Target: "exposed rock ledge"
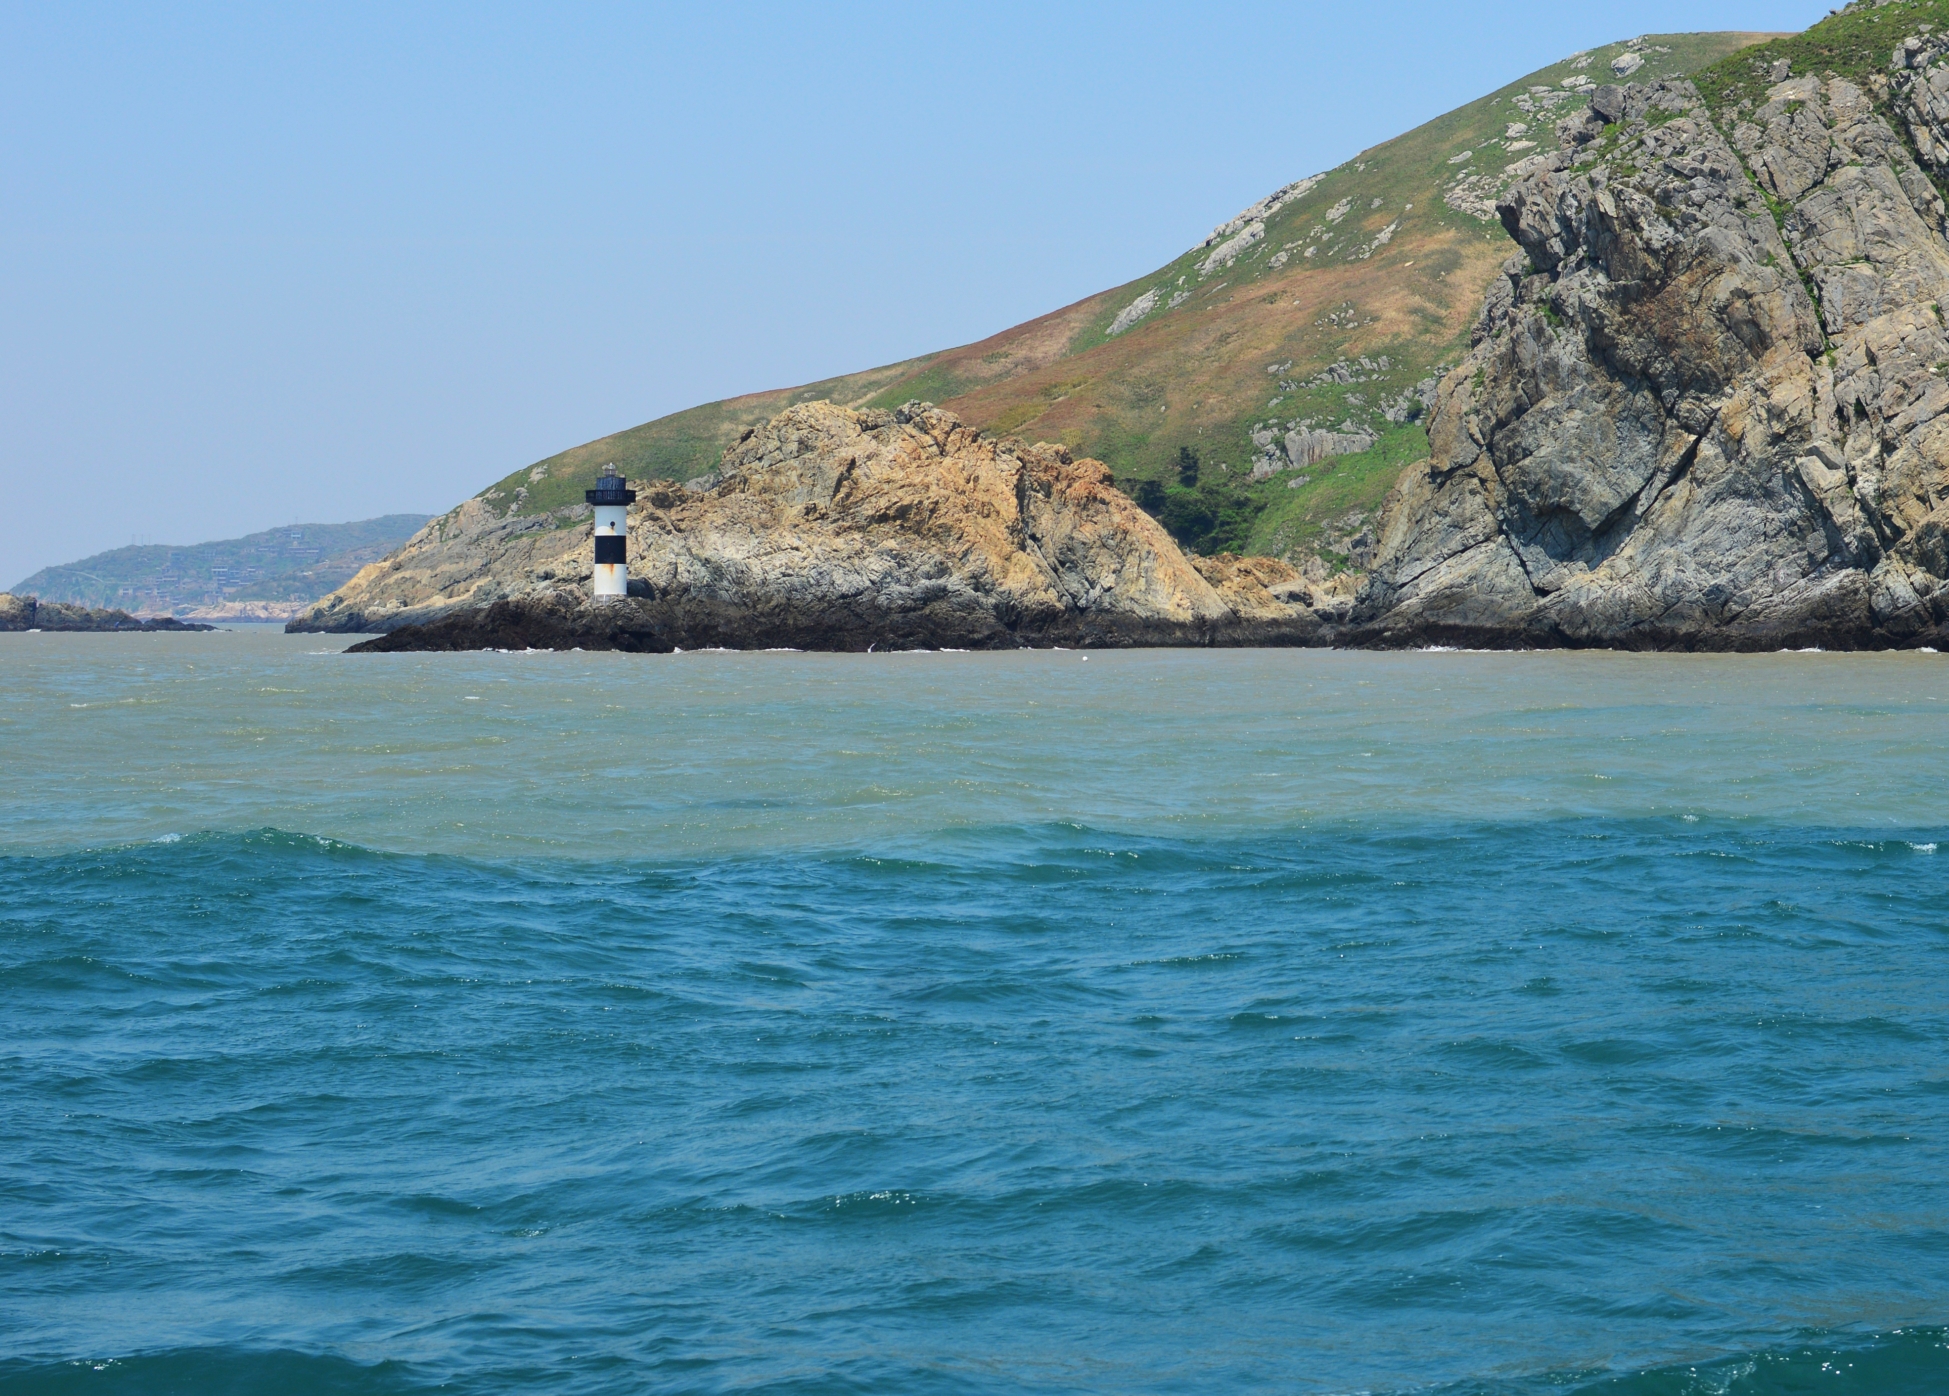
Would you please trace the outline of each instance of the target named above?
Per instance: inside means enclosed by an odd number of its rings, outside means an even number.
[[[895,412],[861,412],[815,402],[792,408],[727,450],[719,483],[703,492],[660,483],[643,488],[631,520],[632,596],[598,603],[587,599],[593,544],[578,518],[541,528],[502,529],[494,520],[448,516],[293,623],[291,629],[386,630],[355,650],[565,648],[667,651],[676,648],[993,648],[1058,644],[1083,646],[1316,644],[1330,642],[1335,599],[1318,595],[1293,568],[1270,559],[1188,560],[1159,525],[1113,486],[1108,468],[1055,447],[982,437],[945,412],[917,403]]]
[[[90,608],[66,603],[41,602],[36,597],[0,592],[0,631],[210,631],[217,627],[167,618],[141,619],[119,609]]]

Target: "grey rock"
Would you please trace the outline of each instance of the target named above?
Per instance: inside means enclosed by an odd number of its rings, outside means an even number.
[[[1304,469],[1335,456],[1354,454],[1370,449],[1377,439],[1373,434],[1344,423],[1349,429],[1337,431],[1310,429],[1295,430],[1287,433],[1284,440],[1285,455],[1293,469]]]
[[[1510,187],[1496,211],[1523,251],[1490,288],[1468,358],[1441,383],[1430,424],[1431,460],[1405,475],[1381,513],[1373,566],[1352,607],[1345,642],[1376,644],[1599,645],[1684,648],[1857,647],[1938,643],[1949,615],[1949,343],[1936,307],[1949,298],[1949,252],[1934,189],[1862,91],[1841,80],[1783,79],[1727,143],[1685,83],[1633,84],[1612,104],[1627,130],[1613,165],[1540,169]],[[1905,118],[1934,134],[1933,68],[1906,67]],[[1787,209],[1783,232],[1748,185],[1748,173]]]
[[[1106,333],[1112,337],[1120,334],[1151,313],[1157,305],[1160,293],[1160,288],[1152,288],[1142,294],[1121,310],[1113,320]]]

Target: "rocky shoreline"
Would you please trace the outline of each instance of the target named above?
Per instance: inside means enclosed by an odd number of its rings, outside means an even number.
[[[1292,566],[1270,559],[1190,559],[1154,520],[1112,485],[1107,468],[1057,447],[989,438],[925,403],[890,412],[855,411],[820,402],[791,408],[726,451],[721,479],[702,491],[653,481],[642,488],[630,523],[631,596],[598,603],[588,599],[593,556],[589,533],[580,525],[500,533],[477,527],[463,571],[454,541],[433,529],[291,625],[291,630],[385,631],[357,649],[558,648],[661,650],[717,647],[827,649],[1324,643],[1322,606],[1345,606],[1348,597],[1308,582]]]
[[[1946,648],[1949,634],[1949,204],[1949,36],[1915,34],[1864,85],[1775,63],[1751,94],[1714,113],[1689,81],[1601,87],[1556,129],[1556,150],[1531,156],[1496,208],[1519,250],[1489,292],[1467,358],[1439,384],[1429,425],[1430,458],[1406,470],[1381,508],[1369,568],[1312,581],[1275,558],[1191,558],[1112,485],[1106,468],[1052,446],[989,440],[927,404],[864,414],[820,403],[793,408],[725,451],[722,478],[706,489],[653,485],[630,533],[642,585],[614,608],[584,603],[593,555],[580,520],[498,517],[472,500],[289,627],[392,632],[355,648],[960,648],[1234,644],[1733,651]]]
[[[868,621],[830,615],[800,615],[788,610],[759,615],[737,608],[696,605],[667,606],[645,597],[594,602],[565,591],[553,596],[506,600],[384,633],[350,646],[347,652],[569,649],[655,653],[716,648],[746,650],[785,649],[841,652],[920,650],[999,650],[1023,648],[1264,647],[1316,646],[1332,642],[1319,621],[1309,615],[1284,620],[1176,622],[1097,615],[1067,615],[1012,627],[989,615],[934,614],[923,610]]]
[[[706,609],[672,610],[643,597],[596,602],[568,591],[551,596],[505,600],[375,635],[348,647],[347,653],[567,650],[665,653],[706,649],[859,652],[918,650],[994,651],[1016,649],[1240,648],[1459,649],[1490,651],[1597,649],[1642,652],[1745,653],[1816,650],[1826,651],[1949,650],[1949,625],[1896,634],[1868,625],[1844,611],[1831,617],[1798,615],[1780,626],[1639,626],[1610,637],[1573,634],[1546,627],[1529,630],[1424,621],[1383,627],[1343,624],[1310,612],[1289,619],[1192,624],[1079,617],[1025,627],[941,625],[922,613],[888,618],[880,625],[831,625],[829,621]]]
[[[44,631],[85,632],[187,632],[216,630],[217,626],[178,620],[172,617],[140,618],[120,609],[90,608],[63,603],[41,602],[36,597],[0,593],[0,632]]]

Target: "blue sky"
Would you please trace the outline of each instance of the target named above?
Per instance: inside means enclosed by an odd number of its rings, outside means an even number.
[[[1368,4],[605,5],[0,5],[0,319],[0,583],[140,536],[181,544],[299,520],[336,521],[398,510],[439,512],[520,464],[697,402],[826,376],[976,339],[1155,268],[1259,196],[1578,49],[1651,31],[1804,28],[1829,7],[1804,3],[1428,4],[1376,0]]]

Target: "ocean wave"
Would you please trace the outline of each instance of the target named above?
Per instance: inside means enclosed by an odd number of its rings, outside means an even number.
[[[397,1396],[453,1388],[450,1382],[418,1374],[400,1362],[361,1362],[336,1355],[215,1346],[106,1357],[44,1362],[0,1359],[0,1393],[15,1396],[155,1396],[159,1393],[275,1392],[282,1396]]]
[[[1861,1335],[1818,1335],[1788,1346],[1758,1349],[1698,1362],[1663,1365],[1625,1373],[1555,1375],[1542,1381],[1451,1388],[1454,1395],[1519,1396],[1545,1391],[1576,1396],[1796,1396],[1816,1392],[1831,1396],[1913,1396],[1949,1390],[1949,1333],[1937,1326]]]
[[[520,1361],[476,1367],[448,1362],[362,1361],[331,1353],[208,1346],[108,1357],[54,1361],[0,1360],[0,1393],[17,1396],[151,1396],[159,1392],[278,1392],[282,1396],[417,1396],[422,1392],[481,1393],[511,1389],[601,1394],[653,1390],[743,1388],[735,1358],[686,1365],[683,1371],[659,1371],[660,1363],[586,1356],[538,1366]],[[1620,1371],[1562,1370],[1426,1385],[1348,1388],[1302,1379],[1286,1388],[1316,1396],[1624,1396],[1925,1396],[1949,1387],[1949,1338],[1939,1326],[1862,1334],[1812,1334],[1786,1344]],[[933,1393],[1164,1389],[1121,1365],[1112,1351],[1092,1362],[1098,1381],[1076,1371],[1069,1380],[1050,1383],[1041,1363],[1013,1371],[1005,1361],[945,1365],[903,1361],[898,1349],[867,1357],[849,1353],[797,1364],[794,1374],[767,1387],[802,1392],[878,1389]],[[866,1211],[888,1222],[899,1221],[919,1200],[896,1190],[831,1198],[832,1212]]]
[[[1564,855],[1608,860],[1676,856],[1759,860],[1932,854],[1949,832],[1800,826],[1686,813],[1625,819],[1596,817],[1455,821],[1317,819],[1250,830],[1185,828],[1138,830],[1059,820],[1036,823],[971,824],[882,835],[868,845],[688,854],[647,847],[632,855],[542,856],[387,849],[336,836],[275,828],[176,832],[70,850],[0,851],[0,868],[53,871],[68,866],[100,871],[131,865],[158,872],[199,867],[229,858],[255,860],[267,873],[286,859],[347,863],[392,862],[580,882],[594,870],[623,873],[764,867],[843,868],[884,876],[938,875],[955,869],[1029,882],[1065,879],[1125,867],[1133,871],[1289,875],[1305,870],[1334,879],[1431,855],[1500,859],[1510,869],[1547,864]],[[715,809],[770,812],[790,802],[751,798],[716,802]]]
[[[1949,862],[1914,852],[1941,833],[1655,818],[1287,826],[1246,836],[1054,819],[906,833],[874,847],[723,858],[513,859],[394,852],[273,828],[0,861],[0,1007],[10,1028],[0,1142],[21,1165],[0,1181],[12,1353],[112,1362],[14,1364],[0,1378],[20,1389],[415,1389],[1020,1389],[1773,1393],[1840,1361],[1821,1389],[1940,1373],[1941,1337],[1885,1329],[1949,1282],[1934,1236],[1945,1125],[1925,1049],[1941,1037]],[[1885,1331],[1773,1348],[1775,1324],[1829,1322],[1837,1312]],[[1611,1372],[1590,1367],[1615,1352],[1712,1360]],[[249,1333],[264,1351],[183,1346],[222,1331]]]

